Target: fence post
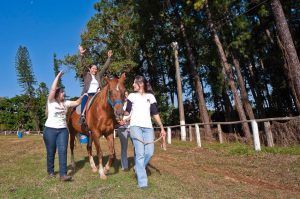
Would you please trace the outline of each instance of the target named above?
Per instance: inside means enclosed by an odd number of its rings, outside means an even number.
[[[195,124],[196,134],[197,145],[200,147],[201,147],[201,141],[200,134],[199,125],[197,124]]]
[[[218,132],[219,141],[222,145],[223,142],[223,139],[221,125],[219,124],[217,124]]]
[[[169,126],[167,129],[167,143],[170,144],[171,144],[171,129]]]
[[[256,121],[255,120],[251,120],[251,124],[253,133],[254,142],[254,146],[256,151],[261,151],[260,141],[259,136],[258,126]]]
[[[267,143],[268,147],[272,147],[274,146],[274,142],[272,132],[270,126],[270,122],[264,122],[264,128],[266,135]]]
[[[189,125],[189,140],[192,141],[193,139],[192,131],[192,127],[193,126]]]

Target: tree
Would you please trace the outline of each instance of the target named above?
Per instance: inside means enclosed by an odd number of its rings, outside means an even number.
[[[273,11],[276,24],[276,29],[284,50],[284,56],[286,60],[287,64],[288,76],[290,76],[289,78],[293,83],[293,87],[295,88],[291,88],[293,92],[296,96],[295,97],[298,102],[300,101],[300,64],[296,49],[295,48],[292,37],[287,24],[287,21],[284,14],[280,0],[272,0],[271,3],[272,11]]]
[[[36,82],[32,69],[32,65],[28,50],[27,49],[25,46],[20,46],[17,51],[16,60],[15,64],[16,68],[19,85],[23,88],[23,92],[28,95],[32,98],[34,97],[34,90],[35,92],[34,86],[36,83]]]
[[[19,83],[22,88],[23,88],[24,94],[28,96],[29,100],[27,104],[32,119],[34,123],[35,129],[35,130],[39,130],[39,120],[37,114],[37,110],[38,108],[35,102],[35,90],[34,86],[36,82],[32,69],[31,59],[30,58],[29,53],[26,47],[20,46],[17,51],[16,60],[16,69]]]
[[[231,90],[234,97],[235,105],[241,121],[245,121],[246,119],[245,111],[244,111],[240,97],[238,96],[238,92],[236,87],[235,84],[232,72],[232,70],[228,62],[227,63],[227,58],[224,51],[223,47],[212,21],[211,14],[208,5],[206,5],[207,12],[208,18],[208,24],[210,28],[212,36],[212,38],[216,45],[218,50],[219,56],[221,63],[224,68],[227,78],[228,84]],[[249,127],[247,123],[242,123],[242,125],[243,131],[248,142],[250,141],[251,136]]]

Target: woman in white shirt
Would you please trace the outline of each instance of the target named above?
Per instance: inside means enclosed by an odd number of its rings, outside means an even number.
[[[146,172],[146,167],[150,160],[154,152],[154,131],[151,120],[152,115],[161,129],[161,136],[165,137],[166,133],[160,118],[157,107],[157,103],[150,85],[143,76],[136,76],[134,81],[133,86],[135,93],[129,94],[127,102],[126,112],[131,113],[130,126],[130,135],[134,145],[135,151],[135,170],[137,177],[138,184],[139,188],[147,188],[148,184],[148,180]]]
[[[82,96],[75,101],[68,101],[70,100],[65,101],[64,95],[64,91],[61,87],[57,87],[59,78],[64,74],[61,70],[57,75],[52,84],[47,103],[47,118],[43,135],[44,142],[46,147],[47,155],[47,170],[48,174],[51,178],[55,177],[54,172],[54,164],[56,149],[58,149],[59,161],[59,170],[60,180],[65,181],[69,181],[73,178],[67,175],[67,152],[69,133],[67,129],[66,120],[66,112],[68,107],[73,107],[78,106],[81,102]]]

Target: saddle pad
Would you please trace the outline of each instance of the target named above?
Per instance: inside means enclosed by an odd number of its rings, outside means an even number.
[[[81,104],[77,106],[75,110],[78,115],[82,114],[81,113]]]

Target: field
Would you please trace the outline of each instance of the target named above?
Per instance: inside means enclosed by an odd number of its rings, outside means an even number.
[[[0,198],[300,198],[300,147],[263,149],[263,152],[254,152],[251,147],[239,144],[228,144],[204,143],[204,147],[198,148],[194,142],[182,142],[174,140],[165,152],[157,146],[149,168],[149,188],[145,190],[138,190],[133,172],[133,154],[131,144],[129,149],[130,172],[124,172],[120,170],[120,147],[119,138],[115,140],[117,159],[110,171],[107,180],[101,180],[96,173],[92,173],[86,157],[85,145],[77,144],[75,155],[77,170],[72,174],[74,179],[72,182],[59,182],[57,173],[56,179],[47,178],[46,168],[45,147],[41,136],[26,136],[19,140],[16,136],[0,136]],[[105,160],[107,160],[107,153],[105,139],[100,139],[104,150]],[[56,171],[58,171],[58,162],[56,157]]]

